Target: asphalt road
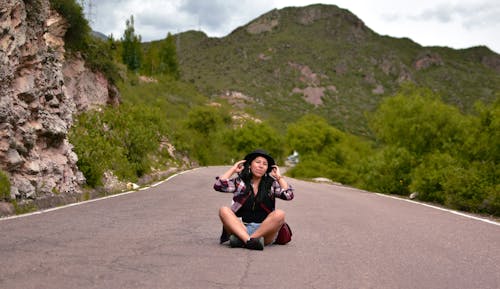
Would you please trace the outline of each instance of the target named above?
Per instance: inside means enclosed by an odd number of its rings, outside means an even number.
[[[292,242],[285,246],[275,245],[266,247],[264,251],[255,251],[219,245],[218,240],[221,227],[217,215],[218,207],[230,204],[231,195],[215,192],[212,188],[215,176],[224,172],[228,167],[209,167],[186,172],[150,189],[25,217],[0,220],[0,288],[67,288],[343,288],[453,288],[500,289],[500,223],[488,223],[428,207],[336,185],[311,183],[288,179],[295,188],[295,199],[290,202],[278,200],[277,207],[284,209],[294,234]]]

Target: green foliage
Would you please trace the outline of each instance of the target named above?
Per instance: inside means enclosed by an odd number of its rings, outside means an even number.
[[[467,125],[467,119],[455,108],[445,104],[428,90],[408,88],[394,97],[385,99],[373,116],[371,124],[378,139],[382,140],[385,144],[395,146],[403,147],[412,153],[418,156],[437,150],[446,151],[459,148],[464,144],[465,140]]]
[[[102,177],[105,171],[112,168],[116,171],[120,171],[122,176],[131,170],[126,159],[124,149],[116,144],[112,137],[108,136],[107,125],[104,123],[102,113],[96,112],[90,112],[80,115],[75,125],[71,130],[69,134],[69,140],[74,146],[74,150],[78,157],[77,165],[84,175],[88,186],[95,187],[102,185]],[[128,177],[133,177],[132,174],[128,174]]]
[[[415,162],[414,158],[408,150],[402,147],[388,146],[380,150],[374,155],[372,157],[368,158],[363,177],[364,179],[364,187],[369,190],[390,194],[395,194],[406,195],[409,193],[408,186],[411,182],[411,178],[410,174]]]
[[[6,200],[6,201],[10,200],[10,188],[11,186],[9,178],[5,172],[1,170],[0,171],[0,200]]]
[[[500,162],[500,94],[496,101],[491,106],[486,106],[482,103],[477,103],[476,105],[477,117],[473,120],[475,121],[474,126],[476,129],[470,136],[467,149],[469,159],[475,159],[490,163],[499,164]]]
[[[224,108],[205,106],[200,106],[194,107],[189,111],[187,119],[183,125],[184,130],[182,135],[177,134],[177,139],[185,144],[181,145],[190,156],[202,165],[210,165],[230,162],[230,152],[227,147],[223,142],[224,132],[230,130],[232,121],[228,111]]]
[[[290,170],[290,175],[298,177],[312,178],[317,177],[326,177],[341,183],[354,185],[360,182],[359,172],[362,167],[360,164],[367,156],[371,154],[371,149],[369,144],[356,137],[342,132],[334,127],[329,125],[324,118],[314,115],[306,115],[288,126],[286,138],[288,146],[294,150],[298,151],[300,155],[300,161],[298,165]]]
[[[87,65],[94,71],[98,71],[102,72],[111,83],[116,84],[120,80],[119,71],[117,64],[115,63],[113,55],[116,48],[112,40],[104,41],[97,38],[91,37],[84,51],[82,51],[84,57]]]
[[[372,123],[377,139],[382,145],[381,152],[369,161],[365,184],[368,189],[386,193],[406,194],[411,191],[416,191],[420,200],[435,202],[457,209],[482,213],[498,214],[500,194],[498,190],[500,175],[499,165],[500,156],[499,146],[500,112],[498,100],[489,106],[476,104],[476,115],[464,115],[455,108],[445,104],[426,90],[409,87],[394,97],[384,100],[372,118]],[[399,178],[402,185],[396,184]]]
[[[107,42],[91,36],[91,29],[83,13],[83,8],[74,0],[50,0],[51,7],[60,13],[69,23],[69,27],[65,35],[65,47],[70,54],[78,51],[82,53],[87,65],[93,70],[102,72],[112,83],[116,83],[119,79],[119,75],[117,66],[113,59],[113,51],[116,47],[112,40]]]
[[[167,37],[163,40],[151,42],[152,43],[143,44],[143,48],[145,51],[144,59],[141,70],[144,74],[152,76],[159,75],[169,75],[175,79],[179,79],[179,66],[177,58],[177,51],[175,42],[175,38],[172,34],[168,33]]]
[[[12,202],[16,216],[17,215],[25,214],[30,213],[39,210],[39,208],[31,200],[26,202],[18,203],[17,200],[13,200]]]
[[[72,50],[76,51],[80,51],[85,50],[88,43],[90,33],[91,29],[87,21],[84,16],[83,12],[83,8],[74,0],[50,0],[51,7],[60,13],[69,23],[69,27],[64,37],[65,39],[65,44],[66,48]]]
[[[441,47],[423,47],[407,38],[395,38],[378,35],[366,27],[353,34],[353,21],[357,17],[347,11],[331,5],[319,5],[302,8],[292,7],[273,11],[261,16],[260,20],[279,19],[279,25],[270,31],[259,33],[250,33],[253,21],[222,38],[211,38],[197,30],[178,34],[178,54],[182,79],[193,83],[207,95],[219,94],[229,90],[239,91],[258,100],[251,105],[260,119],[276,118],[280,124],[290,123],[309,113],[324,117],[328,123],[344,131],[371,137],[371,132],[365,114],[375,111],[383,98],[399,91],[401,79],[410,79],[420,87],[428,87],[439,94],[445,103],[458,107],[463,112],[471,113],[474,102],[481,100],[487,104],[494,101],[496,92],[500,90],[500,75],[492,68],[487,66],[485,59],[495,59],[499,56],[487,48],[458,50]],[[309,87],[319,88],[336,87],[336,92],[325,89],[325,94],[322,98],[323,104],[316,106],[306,102],[302,94],[293,92],[294,87],[303,89]],[[305,25],[297,21],[312,11],[320,13],[323,17]],[[429,56],[436,56],[437,62],[426,67],[416,66]],[[301,73],[306,71],[307,66],[317,78],[313,81]],[[302,65],[303,70],[292,64]]]
[[[306,115],[300,119],[295,123],[289,125],[287,132],[287,142],[290,147],[304,155],[315,154],[320,154],[330,146],[339,141],[343,134],[338,130],[328,124],[324,118],[316,115]]]
[[[135,35],[134,20],[132,14],[129,19],[126,20],[126,28],[123,35],[122,42],[122,60],[125,65],[131,70],[136,72],[141,67],[143,58],[143,54],[141,44],[141,39],[140,35]]]
[[[196,107],[191,110],[188,115],[187,127],[194,130],[200,134],[205,137],[216,131],[221,125],[225,125],[230,124],[231,120],[230,115],[226,112],[221,114],[221,110],[215,107],[203,106],[199,107]]]
[[[384,193],[407,195],[411,192],[418,191],[420,200],[435,202],[454,208],[483,213],[498,214],[500,206],[498,190],[499,169],[498,162],[498,103],[489,106],[477,104],[477,115],[464,115],[442,103],[438,98],[422,90],[410,88],[384,103],[372,118],[375,124],[378,148],[374,149],[371,142],[341,131],[327,123],[326,119],[316,115],[307,115],[288,125],[285,136],[267,121],[260,123],[249,121],[237,126],[233,121],[228,106],[207,106],[208,98],[198,94],[193,86],[165,77],[154,83],[121,84],[124,104],[119,109],[105,109],[101,112],[87,113],[81,116],[70,134],[71,140],[79,157],[78,164],[91,186],[98,186],[104,171],[111,170],[122,179],[133,180],[158,165],[159,145],[163,137],[167,137],[178,150],[201,165],[216,165],[233,163],[255,148],[265,148],[279,161],[286,153],[296,149],[300,154],[300,163],[287,171],[290,176],[302,178],[325,177],[342,183]],[[397,138],[415,139],[416,144]],[[425,135],[434,140],[423,140],[419,134]],[[425,129],[416,125],[420,122],[425,122]],[[410,126],[406,131],[396,126]],[[438,113],[446,116],[446,122]]]
[[[458,162],[453,157],[446,153],[435,152],[425,156],[424,159],[411,173],[413,181],[410,186],[411,191],[415,192],[419,192],[418,198],[421,200],[440,203],[440,204],[444,204],[445,200],[444,184],[453,169],[459,167]]]
[[[164,115],[157,108],[144,105],[132,105],[124,104],[118,108],[107,108],[100,112],[95,111],[82,114],[77,120],[77,124],[71,131],[69,137],[79,158],[78,167],[83,172],[89,186],[94,187],[101,185],[103,173],[107,170],[114,171],[119,178],[133,180],[149,172],[155,161],[150,155],[158,152],[161,138],[167,134]]]
[[[284,144],[283,136],[278,133],[271,125],[266,122],[258,123],[251,121],[249,121],[242,126],[226,133],[227,135],[224,140],[227,145],[234,153],[235,157],[240,157],[258,148],[263,148],[279,162],[284,153]]]
[[[168,74],[173,76],[178,79],[179,75],[179,71],[177,58],[175,40],[173,36],[169,33],[166,39],[162,41],[159,54],[160,58],[159,64],[159,74]]]
[[[466,168],[456,166],[450,168],[443,183],[443,186],[446,198],[445,203],[447,206],[461,210],[476,212],[483,212],[482,203],[486,196],[486,185],[482,176],[480,168],[473,166]]]

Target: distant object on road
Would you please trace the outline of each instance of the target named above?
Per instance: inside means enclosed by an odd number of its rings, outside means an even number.
[[[287,157],[287,160],[285,162],[286,165],[292,167],[299,163],[299,154],[298,152],[294,150],[293,154]]]

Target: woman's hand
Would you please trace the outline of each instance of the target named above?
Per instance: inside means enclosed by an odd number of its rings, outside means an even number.
[[[277,180],[279,180],[281,177],[281,175],[279,167],[276,165],[275,164],[272,168],[272,170],[270,174],[271,176]]]
[[[289,188],[288,184],[284,178],[283,179],[279,168],[277,165],[274,165],[270,174],[278,183],[280,186],[282,190],[286,190]]]
[[[244,160],[241,160],[237,162],[233,165],[233,169],[232,167],[234,173],[239,173],[243,170],[244,166],[243,164],[247,161]]]
[[[245,163],[245,160],[241,160],[237,162],[223,174],[220,176],[219,177],[223,179],[229,179],[235,173],[240,173],[243,169],[244,168],[243,163]]]

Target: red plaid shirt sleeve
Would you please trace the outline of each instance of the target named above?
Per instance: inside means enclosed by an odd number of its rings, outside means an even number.
[[[272,185],[271,190],[275,197],[285,200],[292,200],[294,197],[294,191],[291,185],[289,183],[288,188],[289,189],[284,189],[279,185],[278,181],[274,181]]]

